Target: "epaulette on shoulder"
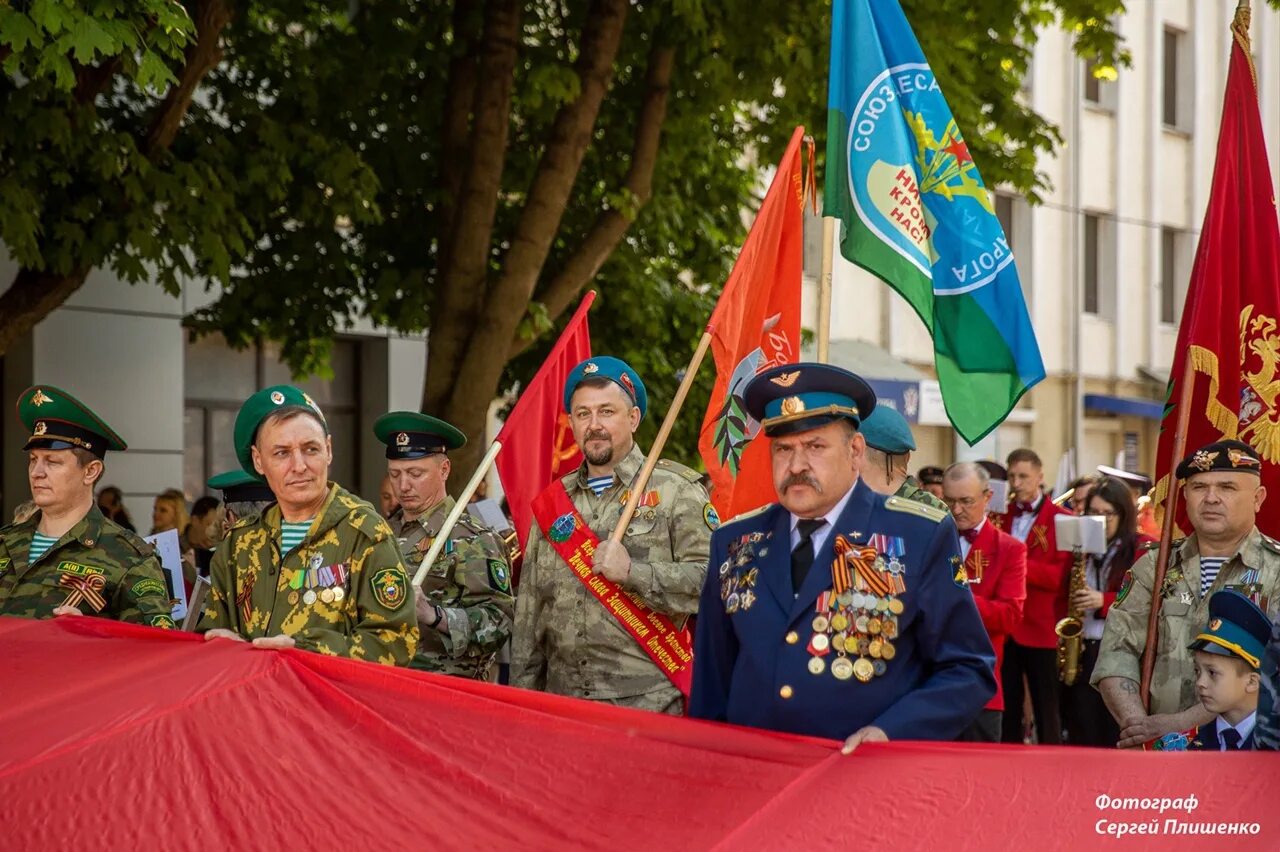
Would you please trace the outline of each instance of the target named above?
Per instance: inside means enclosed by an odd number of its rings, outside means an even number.
[[[1139,545],[1139,550],[1145,552],[1158,549],[1160,543],[1158,539],[1153,541],[1148,541],[1144,542]]]
[[[1280,554],[1280,541],[1278,541],[1265,534],[1260,534],[1263,546],[1272,551],[1273,552]]]
[[[742,513],[720,524],[720,530],[731,525],[757,516],[772,508],[777,503],[770,503],[763,506]]]
[[[237,518],[230,528],[232,530],[237,530],[249,526],[258,522],[261,516],[261,512],[256,512],[245,516]]]
[[[678,475],[692,483],[700,483],[702,475],[696,471],[680,463],[660,458],[655,467]]]
[[[154,546],[144,540],[141,536],[122,527],[117,527],[117,538],[128,545],[140,556],[149,556],[157,554]]]
[[[892,511],[902,512],[915,515],[937,523],[947,517],[947,512],[925,504],[905,498],[894,496],[886,498],[885,507]]]

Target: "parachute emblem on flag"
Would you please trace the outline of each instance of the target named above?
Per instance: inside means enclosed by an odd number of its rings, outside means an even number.
[[[1252,317],[1254,305],[1250,304],[1242,310],[1240,324],[1240,356],[1244,383],[1241,388],[1238,421],[1239,439],[1248,442],[1266,460],[1273,463],[1280,462],[1280,414],[1276,410],[1277,397],[1280,393],[1280,377],[1277,372],[1280,361],[1280,336],[1275,319],[1261,314]],[[1252,354],[1261,362],[1256,370],[1247,370]]]

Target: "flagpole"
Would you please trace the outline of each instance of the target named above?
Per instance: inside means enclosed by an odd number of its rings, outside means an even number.
[[[643,466],[634,482],[630,484],[630,495],[609,540],[620,544],[624,534],[632,519],[675,422],[712,340],[712,331],[709,325],[704,332],[696,348]]]
[[[819,286],[817,320],[817,360],[822,363],[829,363],[829,350],[831,315],[831,302],[835,229],[835,217],[823,217],[822,271]]]
[[[1150,707],[1150,691],[1153,675],[1158,637],[1158,619],[1163,597],[1161,593],[1169,562],[1180,484],[1175,471],[1185,452],[1195,372],[1191,354],[1186,352],[1184,370],[1179,389],[1176,425],[1169,466],[1167,493],[1164,508],[1162,531],[1152,585],[1145,646],[1141,662],[1140,698],[1145,709]]]
[[[470,500],[491,467],[503,445],[500,441],[495,440],[484,455],[468,483],[459,495],[453,508],[446,518],[420,565],[412,581],[412,586],[419,591],[428,572],[447,542],[450,533],[468,507]]]

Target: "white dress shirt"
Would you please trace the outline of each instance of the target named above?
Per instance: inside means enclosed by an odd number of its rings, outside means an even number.
[[[815,554],[819,551],[834,529],[835,523],[849,501],[857,482],[856,478],[853,486],[832,509],[822,517],[827,522],[813,532],[811,538]],[[798,528],[800,517],[792,513],[790,525],[791,535],[791,549],[793,552],[800,542],[800,534]]]
[[[1012,521],[1010,534],[1025,543],[1038,514],[1045,496],[1043,494],[1034,502],[1032,511],[1028,513],[1019,513],[1015,515]]]
[[[1233,726],[1220,715],[1216,719],[1216,728],[1220,745],[1220,750],[1226,751],[1225,744],[1222,737],[1223,732],[1228,729],[1233,727],[1240,734],[1240,742],[1242,745],[1252,732],[1256,723],[1256,711],[1248,716],[1235,726]]]

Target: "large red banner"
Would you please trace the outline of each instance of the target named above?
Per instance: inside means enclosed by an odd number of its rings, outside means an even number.
[[[837,743],[737,728],[305,652],[258,650],[246,644],[80,616],[42,621],[0,617],[0,798],[4,849],[503,849],[700,849],[1051,850],[1055,849],[1268,850],[1280,849],[1280,773],[1272,755],[1114,752],[1070,748],[911,743],[870,744],[844,758]]]

